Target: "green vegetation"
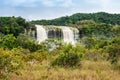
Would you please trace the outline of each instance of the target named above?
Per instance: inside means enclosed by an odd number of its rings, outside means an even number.
[[[69,44],[67,45],[62,45],[60,51],[57,52],[59,52],[58,56],[52,63],[52,65],[56,65],[64,67],[71,67],[75,66],[81,61],[83,57],[83,53],[80,49],[79,45],[77,45],[74,47],[73,45]]]
[[[80,34],[81,36],[85,36],[89,37],[94,36],[101,38],[104,38],[102,37],[107,38],[105,37],[110,38],[112,38],[118,36],[120,36],[120,14],[111,14],[103,12],[100,12],[96,13],[78,13],[70,16],[62,17],[51,20],[41,20],[31,21],[30,23],[34,24],[47,25],[55,25],[62,26],[60,25],[65,26],[70,26],[78,28],[81,33]]]
[[[120,14],[111,14],[103,12],[100,12],[96,13],[77,13],[73,15],[69,16],[62,17],[51,20],[40,20],[32,21],[31,23],[35,24],[48,25],[66,25],[75,24],[82,20],[94,20],[96,22],[102,22],[103,23],[116,25],[116,24],[120,25]]]
[[[120,70],[120,23],[119,14],[110,14],[101,12],[99,13],[87,14],[83,14],[79,13],[74,15],[51,20],[32,21],[32,23],[35,23],[47,25],[51,24],[52,25],[67,25],[71,26],[76,27],[79,29],[80,33],[80,39],[78,40],[78,44],[74,45],[62,43],[60,39],[49,39],[39,44],[36,40],[24,34],[23,34],[25,29],[29,29],[31,23],[20,17],[0,17],[0,80],[74,80],[119,80],[120,78],[119,76]]]
[[[23,65],[22,56],[19,52],[18,54],[18,51],[12,50],[11,51],[2,49],[1,47],[0,50],[0,79],[4,79],[5,80],[9,79],[9,77],[10,73],[14,73],[13,72],[17,74],[18,74],[17,70],[21,68],[22,68]]]
[[[12,34],[15,36],[17,36],[21,33],[24,33],[24,29],[28,29],[29,27],[29,23],[24,19],[20,17],[16,17],[12,16],[14,17],[0,17],[0,33],[5,34],[3,35]]]
[[[39,44],[33,39],[24,34],[20,34],[19,37],[18,35],[16,39],[12,34],[9,34],[5,36],[0,39],[0,47],[4,48],[5,49],[11,49],[20,47],[25,49],[29,49],[31,52],[35,52],[36,51],[41,50],[42,47],[44,47],[40,44]]]

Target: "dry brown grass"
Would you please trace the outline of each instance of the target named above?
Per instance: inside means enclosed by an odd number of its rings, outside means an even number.
[[[98,62],[92,61],[82,61],[82,63],[80,67],[76,68],[65,68],[55,67],[51,67],[50,68],[49,63],[48,61],[44,61],[43,64],[29,65],[23,70],[21,70],[19,71],[23,74],[19,76],[14,75],[16,74],[11,74],[10,80],[120,80],[120,72],[116,70],[112,70],[111,67],[111,66],[108,62],[102,61],[96,61]]]

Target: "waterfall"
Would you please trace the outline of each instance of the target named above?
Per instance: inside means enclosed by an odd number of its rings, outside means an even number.
[[[59,39],[63,38],[63,40],[62,41],[66,43],[70,43],[74,45],[77,41],[79,38],[79,30],[76,28],[64,26],[49,26],[51,25],[45,26],[39,25],[35,25],[36,30],[35,30],[37,32],[34,32],[34,30],[33,31],[31,30],[28,32],[32,34],[27,34],[29,35],[33,35],[30,37],[32,37],[36,38],[39,43],[46,40],[46,39],[53,38],[61,38]],[[59,30],[61,31],[58,31]]]
[[[75,44],[74,35],[73,31],[68,27],[63,26],[62,28],[61,26],[61,28],[63,32],[63,40],[66,44],[67,43]]]
[[[34,25],[36,26],[37,34],[37,40],[39,43],[46,40],[48,37],[47,38],[47,33],[45,29],[44,30],[43,26],[39,25]]]

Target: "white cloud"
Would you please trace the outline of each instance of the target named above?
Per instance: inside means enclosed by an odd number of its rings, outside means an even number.
[[[51,7],[57,7],[55,6],[62,7],[69,7],[73,5],[72,0],[41,0],[41,2],[44,6]]]
[[[72,0],[4,0],[5,4],[6,5],[14,7],[17,6],[30,7],[36,7],[41,5],[42,6],[43,5],[45,7],[58,7],[56,6],[61,7],[69,7],[73,5],[73,4]]]
[[[64,8],[65,7],[69,7],[74,5],[72,1],[73,0],[65,0],[63,3]]]
[[[95,8],[91,8],[91,7],[87,10],[90,12],[89,10],[97,8],[96,9],[95,11],[103,11],[113,13],[120,13],[120,4],[119,6],[120,2],[119,0],[85,0],[85,3],[87,3],[86,7],[87,6],[92,5],[90,6],[95,5]]]
[[[117,2],[113,0],[101,0],[101,4],[102,2],[101,6],[104,11],[112,13],[120,13],[120,5],[119,4],[120,2]]]
[[[86,13],[86,12],[88,13],[104,11],[105,12],[116,13],[120,13],[120,1],[118,0],[0,0],[0,10],[3,10],[0,13],[0,15],[11,15],[22,16],[26,18],[33,19],[50,19],[66,15],[72,15],[70,14],[81,12]]]
[[[52,0],[40,0],[40,1],[44,6],[51,7],[55,6],[55,2]]]
[[[26,0],[4,0],[5,5],[14,7],[18,6],[27,7],[31,7],[37,5],[35,3],[39,0],[28,0],[30,1]]]

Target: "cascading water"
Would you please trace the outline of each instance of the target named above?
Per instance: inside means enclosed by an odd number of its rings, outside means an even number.
[[[75,44],[74,35],[73,31],[68,27],[63,26],[62,28],[61,26],[61,28],[63,32],[63,40],[66,44],[67,43]]]
[[[37,40],[39,43],[46,40],[48,37],[47,38],[47,33],[45,29],[44,30],[43,26],[39,25],[34,25],[36,26],[37,34]]]
[[[28,33],[30,34],[27,34],[31,36],[29,37],[37,38],[37,40],[39,43],[46,40],[46,39],[51,38],[61,38],[59,39],[63,38],[63,42],[68,43],[70,43],[74,45],[77,41],[79,38],[79,30],[77,28],[62,26],[49,26],[51,25],[47,26],[44,26],[44,27],[41,25],[35,25],[35,28],[33,29],[32,30],[30,29]],[[36,30],[33,30],[35,29],[36,27]]]

